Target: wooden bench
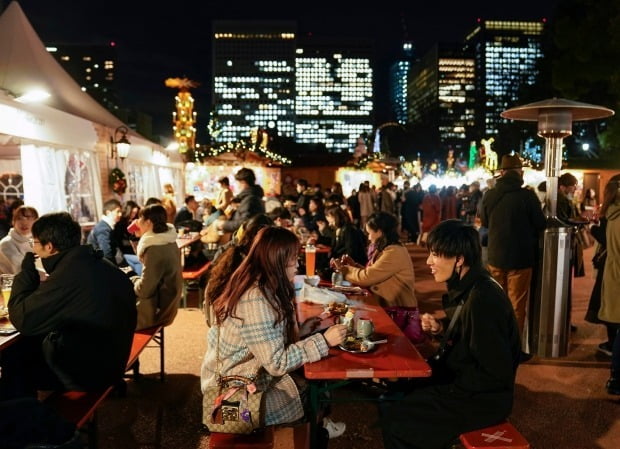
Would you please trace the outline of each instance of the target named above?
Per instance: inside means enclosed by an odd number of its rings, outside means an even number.
[[[459,439],[466,449],[530,449],[530,445],[527,441],[518,431],[513,425],[506,421],[500,424],[469,432],[460,435]]]
[[[83,431],[87,434],[89,448],[93,449],[97,447],[96,420],[96,411],[99,406],[117,386],[116,385],[97,391],[82,392],[78,391],[54,392],[45,399],[45,403],[54,409],[67,420],[75,424],[77,428]],[[139,376],[139,364],[138,359],[142,351],[148,347],[160,347],[160,381],[164,381],[165,374],[164,369],[164,326],[156,326],[135,332],[126,367],[126,371],[133,370],[134,379]]]
[[[191,281],[200,281],[201,277],[205,275],[209,267],[211,262],[208,261],[199,267],[192,267],[190,271],[190,269],[184,269],[182,273],[183,281],[182,302],[181,304],[184,309],[187,305],[187,292],[188,286]],[[198,306],[202,309],[203,300],[204,292],[201,286],[198,293]]]
[[[244,435],[220,433],[211,433],[209,437],[209,449],[272,449],[274,446],[274,430],[273,426],[268,426],[261,432],[254,434]]]

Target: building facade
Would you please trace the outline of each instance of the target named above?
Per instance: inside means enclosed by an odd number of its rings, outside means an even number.
[[[443,43],[434,45],[412,68],[408,90],[408,122],[428,133],[428,141],[432,143],[430,150],[443,154],[452,149],[456,154],[468,151],[469,141],[473,138],[475,119],[475,79],[476,75],[473,57],[463,50],[460,45]]]
[[[500,117],[500,113],[519,104],[519,93],[522,86],[535,84],[538,76],[537,62],[543,57],[542,37],[544,29],[544,21],[504,21],[479,19],[478,24],[465,40],[465,47],[474,54],[476,69],[476,126],[477,140],[497,135],[499,126],[509,121]]]
[[[261,128],[272,134],[304,144],[322,144],[331,152],[352,152],[359,134],[372,132],[373,96],[372,45],[370,41],[310,38],[300,41],[297,37],[296,23],[287,21],[214,21],[213,26],[213,83],[213,103],[221,128],[217,142],[233,142],[249,137],[252,129]]]
[[[408,81],[412,66],[414,62],[414,46],[412,42],[406,40],[402,47],[402,57],[395,62],[390,68],[389,77],[389,93],[391,109],[396,117],[397,122],[403,125],[407,123],[408,87]]]

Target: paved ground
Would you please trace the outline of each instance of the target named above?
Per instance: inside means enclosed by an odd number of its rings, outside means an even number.
[[[583,318],[593,281],[592,269],[589,265],[586,277],[575,280],[574,287],[573,321],[579,328],[572,334],[569,355],[559,359],[535,359],[520,367],[517,375],[516,402],[511,420],[536,449],[618,449],[620,445],[620,399],[605,394],[604,384],[609,374],[609,358],[596,354],[596,346],[603,340],[603,327],[583,322]],[[141,358],[142,372],[147,375],[138,382],[129,382],[127,398],[109,398],[99,412],[99,449],[208,448],[208,437],[201,430],[201,397],[199,389],[199,368],[206,347],[205,340],[206,327],[201,312],[194,307],[180,311],[173,325],[166,329],[166,382],[162,384],[158,379],[158,350],[147,349]],[[330,442],[330,449],[382,448],[379,431],[371,426],[376,416],[374,404],[366,402],[340,402],[333,406],[333,418],[347,422],[348,428],[344,436]],[[416,289],[423,311],[438,310],[442,287],[434,282],[424,264],[425,251],[410,245],[416,271]],[[276,448],[292,448],[292,431],[283,428],[276,433]],[[351,398],[353,391],[340,391],[337,397],[341,399]],[[189,305],[197,305],[195,294],[189,298]],[[589,261],[592,255],[588,252],[584,259]]]

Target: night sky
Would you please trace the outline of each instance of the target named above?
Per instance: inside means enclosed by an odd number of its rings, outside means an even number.
[[[522,0],[515,2],[469,0],[432,2],[380,0],[375,3],[381,7],[363,8],[361,3],[344,1],[301,1],[249,2],[245,0],[220,1],[190,0],[170,2],[164,7],[153,1],[135,1],[19,0],[19,4],[44,43],[66,43],[104,44],[112,41],[116,42],[118,51],[117,80],[121,104],[148,112],[153,118],[155,133],[171,136],[171,119],[176,91],[163,85],[168,77],[187,77],[202,84],[192,92],[196,102],[199,136],[206,127],[210,108],[211,21],[225,19],[249,20],[254,19],[297,20],[299,34],[312,33],[316,36],[355,37],[359,36],[375,39],[375,105],[376,125],[392,120],[387,107],[387,71],[392,62],[399,56],[401,44],[406,36],[415,44],[417,56],[422,56],[435,42],[462,42],[465,35],[475,27],[476,18],[516,20],[552,20],[554,6],[562,0]],[[0,0],[6,6],[10,1]]]

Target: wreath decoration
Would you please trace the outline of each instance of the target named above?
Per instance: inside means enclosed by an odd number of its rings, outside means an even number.
[[[121,195],[125,193],[127,188],[127,183],[125,175],[119,168],[114,168],[110,173],[108,181],[110,186],[114,193]]]

